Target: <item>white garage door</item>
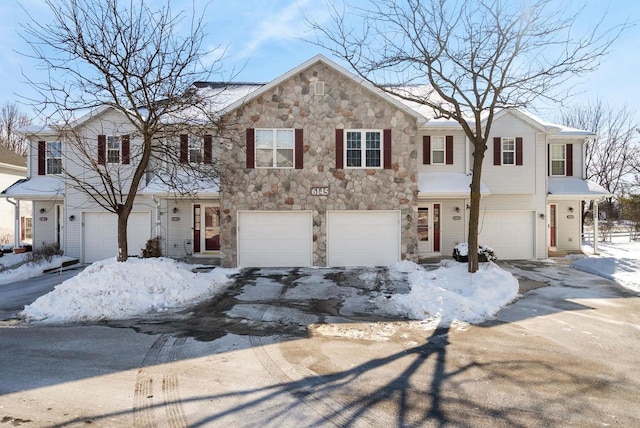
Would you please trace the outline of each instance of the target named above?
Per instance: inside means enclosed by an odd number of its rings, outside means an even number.
[[[479,245],[487,245],[493,248],[499,260],[511,260],[530,259],[534,258],[534,225],[535,213],[531,211],[481,211],[479,222]]]
[[[117,215],[109,213],[83,213],[83,227],[84,263],[90,263],[108,258],[112,258],[117,256],[118,247],[117,242]],[[129,217],[127,230],[128,234],[128,251],[129,255],[140,255],[141,249],[145,247],[146,243],[150,238],[150,212],[132,212]]]
[[[238,265],[244,267],[302,267],[313,266],[313,244],[312,211],[281,211],[275,212],[253,211],[238,211]]]
[[[396,264],[400,259],[400,211],[328,211],[327,216],[327,254],[328,266],[386,266]]]

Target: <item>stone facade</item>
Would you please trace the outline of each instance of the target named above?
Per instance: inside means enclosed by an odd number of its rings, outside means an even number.
[[[221,256],[223,266],[235,266],[237,262],[236,224],[238,210],[293,211],[308,210],[313,212],[313,263],[317,266],[326,266],[326,211],[331,210],[400,210],[402,219],[401,240],[401,258],[413,260],[417,257],[417,171],[416,120],[389,101],[319,61],[270,90],[251,100],[232,113],[238,125],[237,144],[230,145],[221,155],[221,160],[231,173],[223,177],[221,185]],[[304,129],[303,169],[246,168],[245,131],[249,128],[287,128]],[[359,129],[378,130],[391,129],[392,139],[391,169],[336,169],[336,129]],[[329,196],[311,196],[311,187],[329,187]],[[324,82],[324,95],[315,95],[314,82]]]

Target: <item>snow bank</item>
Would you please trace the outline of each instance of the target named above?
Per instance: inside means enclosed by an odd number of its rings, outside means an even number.
[[[600,276],[614,281],[624,287],[635,291],[640,292],[640,246],[640,242],[636,241],[629,241],[628,238],[620,239],[620,242],[602,242],[598,244],[600,256],[591,256],[577,259],[571,265],[573,268]],[[593,248],[588,244],[583,246],[583,251],[588,254],[593,254]]]
[[[514,300],[518,294],[518,281],[511,274],[492,263],[482,263],[479,270],[473,274],[468,273],[467,264],[450,261],[443,261],[437,270],[429,271],[413,263],[405,261],[391,268],[391,272],[407,272],[411,290],[409,294],[395,294],[380,305],[388,312],[395,315],[407,315],[411,318],[432,322],[439,327],[450,326],[455,320],[470,323],[479,323],[492,317],[503,307]]]
[[[36,321],[54,323],[131,318],[151,312],[178,308],[195,303],[222,290],[229,282],[228,276],[237,272],[237,270],[217,268],[208,273],[193,273],[190,269],[194,266],[176,262],[168,258],[148,259],[130,259],[125,263],[118,263],[114,258],[97,262],[91,265],[78,275],[65,281],[48,294],[41,297],[22,311],[20,315],[28,321]]]
[[[36,264],[32,263],[21,264],[29,253],[23,253],[21,254],[7,254],[0,260],[0,264],[9,268],[10,269],[0,272],[0,285],[11,283],[27,279],[41,275],[45,270],[60,267],[63,262],[73,260],[73,258],[64,256],[54,256],[49,263],[45,261]],[[21,265],[16,268],[10,268],[16,265]]]

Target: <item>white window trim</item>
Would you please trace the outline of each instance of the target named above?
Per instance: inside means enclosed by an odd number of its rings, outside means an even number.
[[[115,136],[111,135],[106,137],[105,158],[106,163],[111,164],[120,164],[122,161],[122,140],[120,136]],[[110,148],[110,144],[114,143],[118,143],[117,153],[118,151],[118,160],[114,161],[110,160],[109,153],[117,151],[113,148]]]
[[[29,240],[33,239],[33,218],[29,216],[25,216],[24,219],[24,231],[25,239],[29,239]]]
[[[189,134],[187,138],[187,160],[189,164],[194,165],[199,165],[204,163],[204,138]],[[194,161],[192,158],[192,152],[195,152],[198,151],[199,161]]]
[[[432,165],[446,165],[446,136],[431,136],[431,150],[430,157]],[[442,149],[434,149],[435,143],[434,145],[435,140],[442,138]],[[442,162],[436,162],[434,154],[437,152],[442,152]]]
[[[550,159],[549,162],[549,175],[555,177],[559,177],[566,176],[567,163],[566,154],[566,144],[551,144],[549,152]],[[564,166],[562,174],[553,174],[553,164],[554,160],[557,161],[562,161]],[[561,158],[554,159],[553,154],[553,146],[558,146],[563,147],[563,152],[564,156],[560,159]]]
[[[501,160],[501,165],[506,166],[515,166],[516,164],[517,149],[516,146],[516,137],[501,137],[501,154],[500,152]],[[504,163],[504,154],[507,153],[513,153],[513,163]],[[506,140],[511,140],[513,144],[513,149],[511,150],[505,150],[505,144]]]
[[[58,140],[54,141],[47,141],[45,148],[45,165],[46,175],[58,175],[62,174],[63,167],[62,164],[62,142]],[[49,159],[60,159],[60,172],[49,172]],[[49,156],[52,154],[49,149],[49,145],[57,142],[60,146],[60,157]]]
[[[343,151],[344,167],[346,169],[384,169],[384,133],[382,129],[344,129]],[[361,134],[361,145],[360,149],[361,153],[361,162],[366,164],[366,133],[373,132],[380,134],[380,166],[347,166],[348,159],[347,156],[348,147],[347,142],[347,135],[352,132],[357,132]]]
[[[295,169],[295,137],[295,128],[255,128],[254,151],[254,164],[255,168],[260,169]],[[291,150],[293,151],[292,162],[292,166],[279,166],[273,164],[273,162],[271,166],[258,166],[258,152],[259,148],[258,146],[257,135],[259,131],[271,131],[273,134],[273,144],[271,150],[273,151],[272,158],[275,164],[277,160],[277,149],[278,151],[276,136],[278,131],[290,131],[292,135],[293,146]]]

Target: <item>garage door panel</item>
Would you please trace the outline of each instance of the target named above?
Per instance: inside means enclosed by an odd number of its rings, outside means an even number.
[[[87,212],[83,214],[83,241],[84,263],[90,263],[104,259],[116,257],[118,252],[117,233],[117,215],[110,213],[95,213]],[[150,238],[150,212],[132,212],[129,217],[127,226],[128,242],[128,251],[129,255],[139,255],[141,250]]]
[[[479,238],[479,244],[489,246],[493,248],[499,260],[505,260],[530,259],[534,258],[534,212],[530,211],[486,211],[481,214],[479,225],[480,229]]]
[[[400,254],[400,215],[398,211],[331,211],[327,213],[328,266],[380,266],[396,264],[399,260]]]
[[[246,267],[304,267],[312,265],[312,221],[311,212],[306,211],[296,212],[242,212],[238,213],[238,265]]]

